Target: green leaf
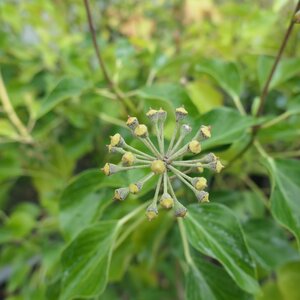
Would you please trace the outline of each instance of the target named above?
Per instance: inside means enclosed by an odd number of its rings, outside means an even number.
[[[39,109],[37,112],[37,118],[41,117],[50,111],[59,104],[64,101],[72,97],[75,97],[80,95],[83,91],[89,87],[86,82],[79,78],[67,78],[69,77],[62,79],[56,86],[49,94],[48,96],[41,101]]]
[[[161,83],[150,86],[147,86],[139,90],[138,93],[139,96],[145,99],[154,99],[161,100],[166,103],[166,105],[174,109],[175,108],[184,105],[187,110],[192,117],[197,117],[199,114],[196,107],[191,100],[185,89],[181,85],[169,83],[169,84],[164,83]],[[174,116],[174,110],[167,113],[172,113]],[[150,109],[146,105],[145,110]],[[152,107],[157,109],[158,107]],[[147,101],[148,105],[150,103]]]
[[[189,205],[189,213],[185,221],[185,225],[187,230],[188,238],[193,247],[204,254],[212,257],[220,262],[239,287],[250,293],[254,293],[258,291],[259,287],[255,277],[255,266],[249,253],[246,245],[241,227],[233,212],[225,206],[218,204],[210,204],[206,205]]]
[[[250,295],[246,293],[237,286],[231,278],[222,267],[216,265],[203,259],[197,258],[193,258],[194,264],[190,266],[189,271],[186,276],[186,300],[220,300],[237,299],[241,300],[246,299],[250,299]]]
[[[267,165],[271,173],[273,180],[271,198],[271,209],[272,213],[277,220],[279,222],[293,233],[297,239],[299,246],[300,242],[300,197],[299,199],[300,191],[300,160],[282,159],[274,160],[270,158],[267,161]]]
[[[18,135],[15,129],[9,121],[4,119],[0,119],[0,136],[5,136],[3,137],[11,138],[13,139],[18,137]]]
[[[300,58],[285,58],[280,61],[272,79],[270,85],[270,90],[284,83],[296,75],[299,75],[300,71]],[[264,85],[271,70],[272,66],[274,62],[274,58],[265,56],[260,56],[258,62],[258,76],[261,88]]]
[[[249,245],[250,252],[257,263],[265,269],[270,271],[286,263],[286,262],[299,259],[299,255],[296,250],[291,247],[286,236],[285,235],[283,230],[275,224],[272,220],[264,219],[254,219],[247,222],[243,227],[248,245]]]
[[[242,134],[251,126],[256,122],[252,117],[240,115],[236,110],[231,109],[223,107],[218,109],[213,110],[202,116],[195,122],[199,128],[199,124],[208,125],[212,126],[212,136],[210,139],[203,141],[203,149],[205,150],[214,147],[226,144],[230,144],[239,139]]]
[[[218,90],[208,82],[201,80],[199,80],[194,82],[188,83],[186,87],[189,95],[192,101],[195,105],[200,113],[204,113],[222,105],[223,101],[223,97],[220,91]]]
[[[113,247],[117,233],[118,227],[118,222],[114,221],[103,221],[83,230],[62,253],[61,261],[62,265],[63,273],[60,299],[65,300],[81,298],[91,298],[99,296],[105,289],[107,282],[111,256]]]
[[[73,237],[86,226],[90,225],[98,217],[103,207],[107,205],[111,202],[112,195],[108,196],[103,190],[100,194],[96,192],[105,187],[122,187],[125,183],[124,176],[116,174],[114,176],[108,177],[98,170],[91,170],[84,172],[74,178],[64,191],[60,200],[60,224],[65,236],[69,239]]]
[[[218,60],[206,60],[196,65],[195,70],[198,72],[207,74],[214,78],[218,83],[230,96],[234,98],[239,96],[242,90],[242,85],[243,85],[241,76],[238,67],[235,63]]]

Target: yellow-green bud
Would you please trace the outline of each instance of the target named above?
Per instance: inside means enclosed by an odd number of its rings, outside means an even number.
[[[196,140],[192,140],[188,145],[188,147],[189,151],[195,154],[197,154],[201,152],[201,144]]]
[[[168,209],[172,208],[174,204],[174,200],[172,198],[168,193],[164,193],[161,197],[160,201],[160,205],[164,208]]]
[[[129,193],[129,189],[127,187],[125,188],[120,188],[115,190],[114,197],[113,199],[115,200],[122,201],[127,197]]]
[[[210,138],[211,136],[211,126],[208,126],[202,125],[200,129],[200,133],[203,138],[206,139]]]
[[[135,194],[137,194],[141,189],[143,185],[142,183],[138,182],[137,183],[133,183],[129,185],[129,189],[130,193]]]
[[[208,164],[208,167],[218,173],[222,172],[221,171],[224,167],[220,161],[221,160],[216,159],[218,160],[212,162]]]
[[[156,174],[162,174],[166,171],[166,167],[164,162],[161,160],[154,160],[153,162],[152,160],[151,166],[151,170]]]
[[[202,177],[196,177],[198,178],[193,178],[192,183],[195,188],[200,191],[206,188],[207,186],[207,182],[206,178]]]
[[[207,192],[203,191],[199,191],[196,195],[197,198],[199,202],[209,202],[209,194]]]
[[[158,215],[158,211],[156,205],[151,204],[147,209],[146,211],[146,215],[149,221],[151,221],[157,217]]]
[[[206,163],[208,163],[213,162],[217,160],[217,157],[214,155],[216,154],[210,153],[206,155],[201,159],[201,162]]]
[[[116,147],[123,146],[124,144],[124,140],[120,134],[118,133],[116,134],[115,135],[110,137],[111,139],[111,144],[109,144],[113,147],[118,146]]]
[[[146,114],[149,119],[153,122],[154,122],[154,123],[158,121],[159,115],[159,114],[158,110],[153,110],[155,109],[150,108],[148,112]]]
[[[134,130],[135,137],[136,136],[142,138],[146,138],[148,135],[148,129],[146,125],[142,124],[138,125]]]
[[[135,161],[135,157],[133,153],[131,152],[125,152],[123,156],[122,157],[122,161],[123,165],[128,166],[129,166],[133,165]]]
[[[163,122],[165,121],[167,116],[167,112],[161,108],[158,110],[158,120],[162,121]]]
[[[106,163],[102,169],[101,169],[106,176],[109,176],[116,173],[121,170],[120,169],[119,166],[115,165],[116,164]]]
[[[178,201],[176,201],[174,205],[174,214],[176,217],[180,217],[184,218],[187,214],[187,209]]]
[[[186,111],[184,107],[178,107],[180,108],[176,108],[175,113],[176,117],[176,121],[180,121],[182,120],[187,116],[188,112]]]
[[[134,130],[139,124],[138,119],[135,117],[131,117],[129,116],[127,120],[126,125],[132,130]]]
[[[201,173],[205,170],[204,169],[202,165],[202,163],[197,163],[196,166],[198,172]]]

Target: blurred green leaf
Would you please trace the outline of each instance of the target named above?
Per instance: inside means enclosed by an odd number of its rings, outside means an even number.
[[[199,81],[192,82],[187,84],[186,88],[189,95],[192,101],[195,105],[200,113],[204,113],[209,111],[216,107],[221,106],[223,101],[223,97],[221,93],[209,83],[204,81],[198,80]]]
[[[278,65],[270,84],[270,89],[272,89],[279,86],[293,77],[300,74],[300,58],[285,58],[281,59]],[[274,58],[265,56],[260,56],[258,60],[258,77],[261,88],[264,85],[271,70],[272,66],[274,62]]]
[[[296,260],[300,258],[296,250],[291,247],[286,236],[285,235],[283,230],[271,220],[265,219],[252,219],[242,226],[243,227],[248,245],[251,253],[256,262],[265,269],[269,271],[273,270],[289,261]]]
[[[184,222],[187,230],[188,238],[193,247],[204,254],[212,257],[220,261],[228,273],[241,288],[250,293],[257,293],[259,286],[255,278],[255,265],[248,251],[240,224],[232,211],[225,206],[218,204],[208,204],[203,206],[195,205],[189,205],[189,213]]]
[[[83,230],[62,253],[61,260],[63,271],[60,299],[65,300],[81,298],[91,298],[99,296],[105,289],[107,282],[112,250],[116,236],[118,226],[116,221],[103,221]]]
[[[194,257],[193,260],[194,264],[190,267],[189,271],[186,276],[186,300],[217,300],[240,299],[238,300],[250,299],[250,295],[246,293],[237,286],[231,278],[222,267],[216,265],[203,259],[198,258]]]
[[[156,99],[166,101],[166,105],[171,105],[171,108],[175,108],[184,105],[187,110],[192,117],[195,117],[199,115],[196,107],[190,98],[186,91],[181,85],[172,83],[159,83],[151,86],[146,86],[139,90],[138,90],[137,94],[141,97],[145,99]],[[145,111],[149,109],[149,107],[145,107]],[[152,107],[157,109],[160,107]],[[172,111],[173,116],[175,111]]]
[[[216,60],[206,60],[200,63],[195,66],[195,70],[200,73],[205,73],[209,75],[215,79],[218,83],[232,98],[239,97],[242,90],[243,84],[242,80],[237,64],[233,62],[228,62],[214,59]]]
[[[37,118],[40,118],[47,113],[57,106],[57,105],[70,98],[78,96],[86,89],[89,88],[88,83],[79,78],[71,78],[65,77],[67,78],[62,79],[48,95],[48,96],[41,101],[39,109],[37,112]]]
[[[0,136],[1,136],[14,139],[18,137],[18,135],[15,129],[8,120],[4,119],[0,119]]]

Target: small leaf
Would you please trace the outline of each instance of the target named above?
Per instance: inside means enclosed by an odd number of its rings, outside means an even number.
[[[79,96],[83,91],[89,87],[86,82],[79,78],[63,78],[50,93],[48,96],[41,101],[40,107],[37,113],[37,118],[41,117],[50,111],[56,106],[62,102],[72,97]]]
[[[220,300],[237,299],[241,300],[250,298],[250,295],[246,293],[238,287],[222,267],[216,265],[203,259],[197,258],[193,258],[194,264],[190,266],[189,272],[186,277],[186,300]]]
[[[62,253],[61,261],[63,270],[60,299],[65,300],[81,298],[93,298],[99,296],[104,290],[107,284],[111,255],[118,228],[116,221],[103,221],[83,230]]]
[[[284,235],[284,231],[271,220],[265,219],[254,219],[249,221],[243,226],[247,242],[251,253],[257,263],[265,269],[269,271],[273,270],[289,261],[295,260],[299,259],[299,255],[296,250],[291,247],[288,241],[286,236]]]
[[[206,60],[200,63],[195,66],[196,72],[205,73],[213,77],[218,83],[230,96],[234,98],[239,96],[242,90],[242,79],[238,67],[235,63],[218,60]]]
[[[270,158],[267,161],[267,165],[271,173],[273,180],[271,198],[271,209],[272,213],[277,220],[294,234],[297,239],[299,246],[300,242],[300,197],[299,199],[300,191],[300,163],[298,160],[282,159],[274,160]]]
[[[250,293],[254,293],[258,291],[259,287],[255,277],[255,266],[249,253],[245,242],[242,230],[238,221],[233,212],[225,206],[218,204],[210,204],[206,205],[190,205],[188,209],[188,215],[185,220],[185,227],[186,225],[189,240],[193,247],[204,254],[212,257],[220,262],[239,287]]]

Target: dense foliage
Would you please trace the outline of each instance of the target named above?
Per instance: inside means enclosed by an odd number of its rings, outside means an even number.
[[[180,299],[197,300],[218,299],[300,300],[300,259],[298,249],[300,241],[300,84],[299,24],[295,25],[271,82],[262,113],[258,114],[261,94],[290,21],[296,2],[285,0],[263,1],[181,0],[136,1],[132,0],[90,1],[100,52],[115,90],[105,77],[97,61],[83,1],[1,0],[0,5],[0,172],[0,270],[1,298],[12,300],[73,299]],[[188,209],[187,218],[177,220],[171,212],[161,210],[158,218],[149,223],[145,217],[144,208],[154,194],[154,185],[149,185],[139,193],[121,202],[112,201],[114,189],[135,181],[145,175],[144,170],[136,170],[107,177],[99,169],[108,161],[118,163],[121,156],[109,154],[105,145],[109,143],[109,136],[119,131],[133,147],[143,149],[142,145],[135,141],[125,125],[128,114],[135,116],[150,126],[145,114],[150,107],[163,108],[169,115],[165,128],[165,137],[169,141],[175,122],[174,109],[182,105],[189,111],[188,123],[196,130],[203,124],[212,125],[212,138],[202,143],[202,153],[214,152],[226,167],[220,174],[205,171],[211,203],[197,204],[193,194],[178,181],[174,181],[177,196]]]

